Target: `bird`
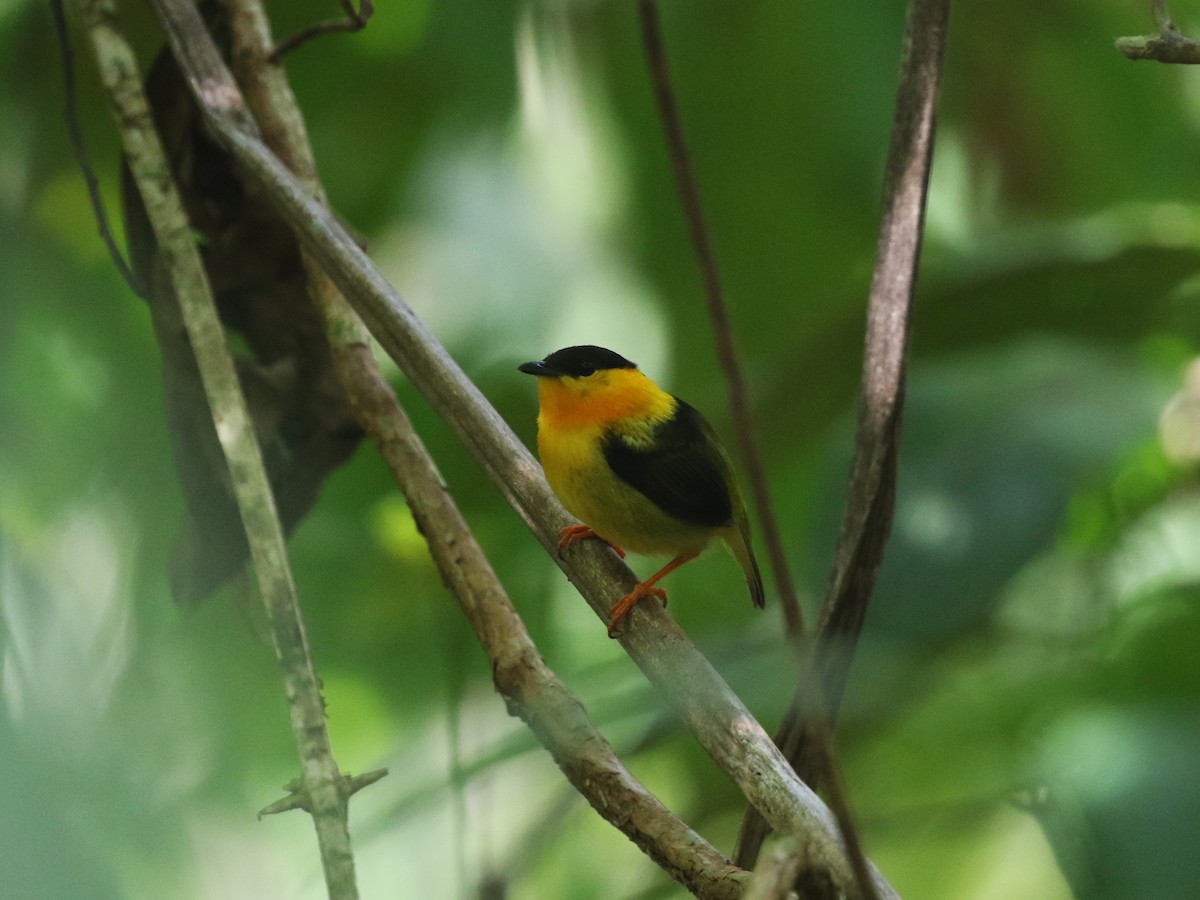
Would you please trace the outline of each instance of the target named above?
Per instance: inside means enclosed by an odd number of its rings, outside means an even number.
[[[539,400],[537,447],[547,480],[564,507],[583,523],[562,528],[558,552],[581,540],[599,538],[624,559],[626,550],[653,556],[671,556],[670,562],[611,606],[608,634],[615,638],[618,627],[643,597],[654,597],[666,605],[666,590],[656,586],[666,575],[695,558],[717,539],[725,544],[742,567],[753,605],[763,608],[765,595],[762,578],[751,544],[749,520],[729,459],[711,425],[696,408],[660,388],[632,362],[613,351],[593,344],[561,348],[540,360],[520,364],[518,371],[537,377]]]

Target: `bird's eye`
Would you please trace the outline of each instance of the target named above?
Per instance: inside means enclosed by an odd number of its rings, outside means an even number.
[[[589,377],[597,371],[595,367],[585,365],[578,368],[576,372],[574,373],[575,377],[584,378]]]

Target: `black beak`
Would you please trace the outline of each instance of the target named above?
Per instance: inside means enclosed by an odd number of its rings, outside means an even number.
[[[533,361],[524,363],[518,366],[518,371],[527,374],[544,377],[555,377],[561,374],[543,361]]]

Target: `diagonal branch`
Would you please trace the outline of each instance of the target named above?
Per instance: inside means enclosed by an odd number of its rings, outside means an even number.
[[[820,772],[820,741],[807,732],[813,714],[833,728],[892,524],[911,307],[921,248],[926,196],[934,141],[937,99],[948,25],[950,0],[909,0],[902,63],[884,182],[883,211],[869,299],[859,416],[846,505],[830,580],[824,599],[814,663],[821,690],[819,706],[806,682],[803,678],[775,739],[802,778],[812,783]],[[743,836],[757,847],[762,840],[762,829],[743,829]],[[739,859],[746,859],[745,846],[739,849]]]
[[[264,190],[369,327],[374,336],[457,435],[551,555],[557,548],[559,530],[570,521],[550,490],[537,463],[496,412],[326,208],[315,202],[257,137],[243,127],[239,96],[188,0],[154,0],[173,47],[214,135],[234,156],[244,172]],[[663,694],[713,758],[778,832],[803,836],[813,868],[823,870],[836,887],[851,896],[858,893],[829,809],[798,778],[762,729],[720,677],[662,608],[651,605],[639,610],[620,641],[645,674]],[[587,548],[560,563],[597,614],[604,617],[614,597],[628,591],[635,581],[633,574],[607,551]],[[880,897],[895,897],[894,891],[874,869],[871,875]]]
[[[672,878],[700,897],[729,900],[740,896],[746,875],[672,813],[627,770],[576,699],[540,656],[519,616],[450,495],[433,462],[386,382],[376,381],[360,369],[358,383],[351,396],[362,403],[369,432],[396,477],[438,567],[491,662],[494,683],[512,713],[526,722],[569,780],[599,814],[625,834]],[[359,359],[360,367],[374,366],[374,359],[366,352]]]
[[[627,771],[575,698],[541,658],[524,625],[449,493],[434,463],[375,361],[362,323],[318,265],[306,253],[305,260],[311,293],[326,322],[334,366],[359,420],[395,476],[437,566],[491,661],[494,681],[512,713],[524,720],[560,766],[569,781],[604,818],[624,833],[674,879],[699,897],[727,900],[740,896],[746,875],[669,811]],[[302,117],[282,68],[269,62],[270,28],[260,0],[223,0],[232,30],[234,67],[249,104],[267,140],[313,196],[325,202]]]
[[[103,82],[108,90],[130,170],[144,202],[169,277],[181,309],[228,466],[282,670],[295,738],[302,764],[302,805],[312,813],[330,897],[345,900],[357,899],[353,856],[348,830],[348,783],[338,770],[331,749],[319,685],[309,649],[278,516],[255,435],[200,256],[151,117],[132,49],[117,26],[114,0],[79,0]]]

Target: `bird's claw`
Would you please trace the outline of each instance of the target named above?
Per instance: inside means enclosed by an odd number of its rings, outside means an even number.
[[[620,558],[624,559],[626,555],[625,551],[619,547],[608,542],[603,538],[595,533],[590,527],[584,524],[579,524],[562,527],[561,535],[558,547],[558,556],[562,560],[565,548],[579,541],[590,539],[596,539],[608,544],[617,554]]]
[[[640,584],[610,608],[610,621],[608,627],[608,635],[611,639],[616,637],[616,629],[620,622],[624,620],[640,600],[647,597],[652,597],[659,600],[665,609],[667,605],[667,595],[665,590],[661,588]]]

